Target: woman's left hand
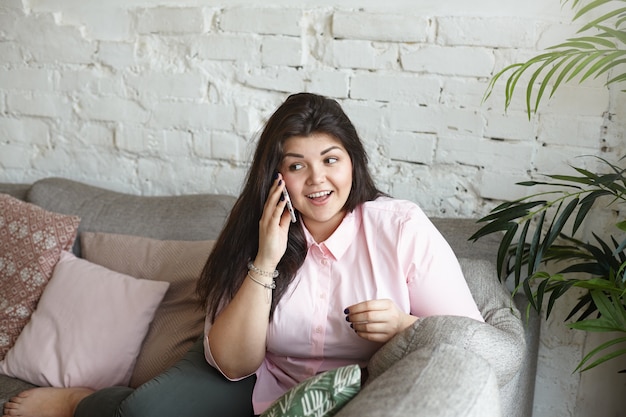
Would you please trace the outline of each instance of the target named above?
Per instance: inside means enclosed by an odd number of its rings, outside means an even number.
[[[392,300],[386,299],[379,299],[365,301],[346,308],[346,319],[357,334],[364,339],[376,342],[385,343],[398,333],[407,328],[417,320],[417,318],[400,310]]]

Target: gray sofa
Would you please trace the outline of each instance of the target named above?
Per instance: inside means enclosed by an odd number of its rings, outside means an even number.
[[[527,300],[520,293],[511,299],[508,291],[496,280],[494,262],[498,241],[494,238],[485,238],[473,243],[466,240],[477,229],[476,220],[433,218],[435,224],[451,245],[460,260],[471,290],[488,324],[483,324],[457,317],[421,318],[410,330],[397,336],[373,358],[370,369],[371,380],[359,395],[340,412],[339,417],[392,415],[431,416],[477,415],[530,416],[532,412],[539,332],[538,317],[532,313],[529,320],[521,319],[520,311],[526,311]],[[46,178],[30,184],[0,184],[0,191],[57,213],[77,215],[81,218],[78,237],[74,247],[75,254],[80,257],[80,234],[84,232],[104,232],[148,237],[153,239],[198,241],[216,239],[234,201],[232,196],[206,194],[158,197],[128,195],[61,178]],[[33,385],[0,374],[0,404],[19,392]],[[463,403],[468,396],[475,399],[472,404]]]

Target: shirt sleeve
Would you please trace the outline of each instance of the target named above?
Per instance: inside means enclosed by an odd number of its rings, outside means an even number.
[[[227,377],[217,364],[210,350],[209,337],[208,338],[209,333],[212,323],[209,319],[209,315],[208,312],[205,316],[204,333],[203,337],[203,341],[204,355],[206,360],[209,364],[220,372],[227,380],[234,381],[238,381],[246,378],[252,374],[241,377],[235,379]]]
[[[419,207],[415,206],[408,214],[400,229],[399,248],[406,273],[412,315],[419,317],[438,315],[466,316],[480,321],[484,321],[472,296],[454,252],[446,240],[422,211]]]

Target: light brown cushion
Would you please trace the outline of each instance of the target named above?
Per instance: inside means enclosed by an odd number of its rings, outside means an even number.
[[[5,194],[0,194],[0,360],[4,358],[9,349],[13,346],[22,330],[29,320],[43,291],[49,280],[63,250],[70,250],[76,237],[80,219],[76,216],[64,215],[48,211]]]
[[[186,353],[203,331],[204,313],[199,307],[198,299],[195,293],[196,283],[208,256],[214,245],[214,241],[177,241],[157,240],[143,237],[113,234],[86,232],[81,234],[82,255],[85,259],[115,271],[139,278],[170,282],[170,287],[156,313],[141,350],[129,386],[136,387],[156,376],[171,366]]]

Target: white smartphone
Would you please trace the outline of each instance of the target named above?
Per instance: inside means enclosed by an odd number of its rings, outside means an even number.
[[[297,221],[296,215],[289,195],[285,186],[282,191],[284,198],[286,201],[286,205],[291,217],[291,222],[294,223]]]

